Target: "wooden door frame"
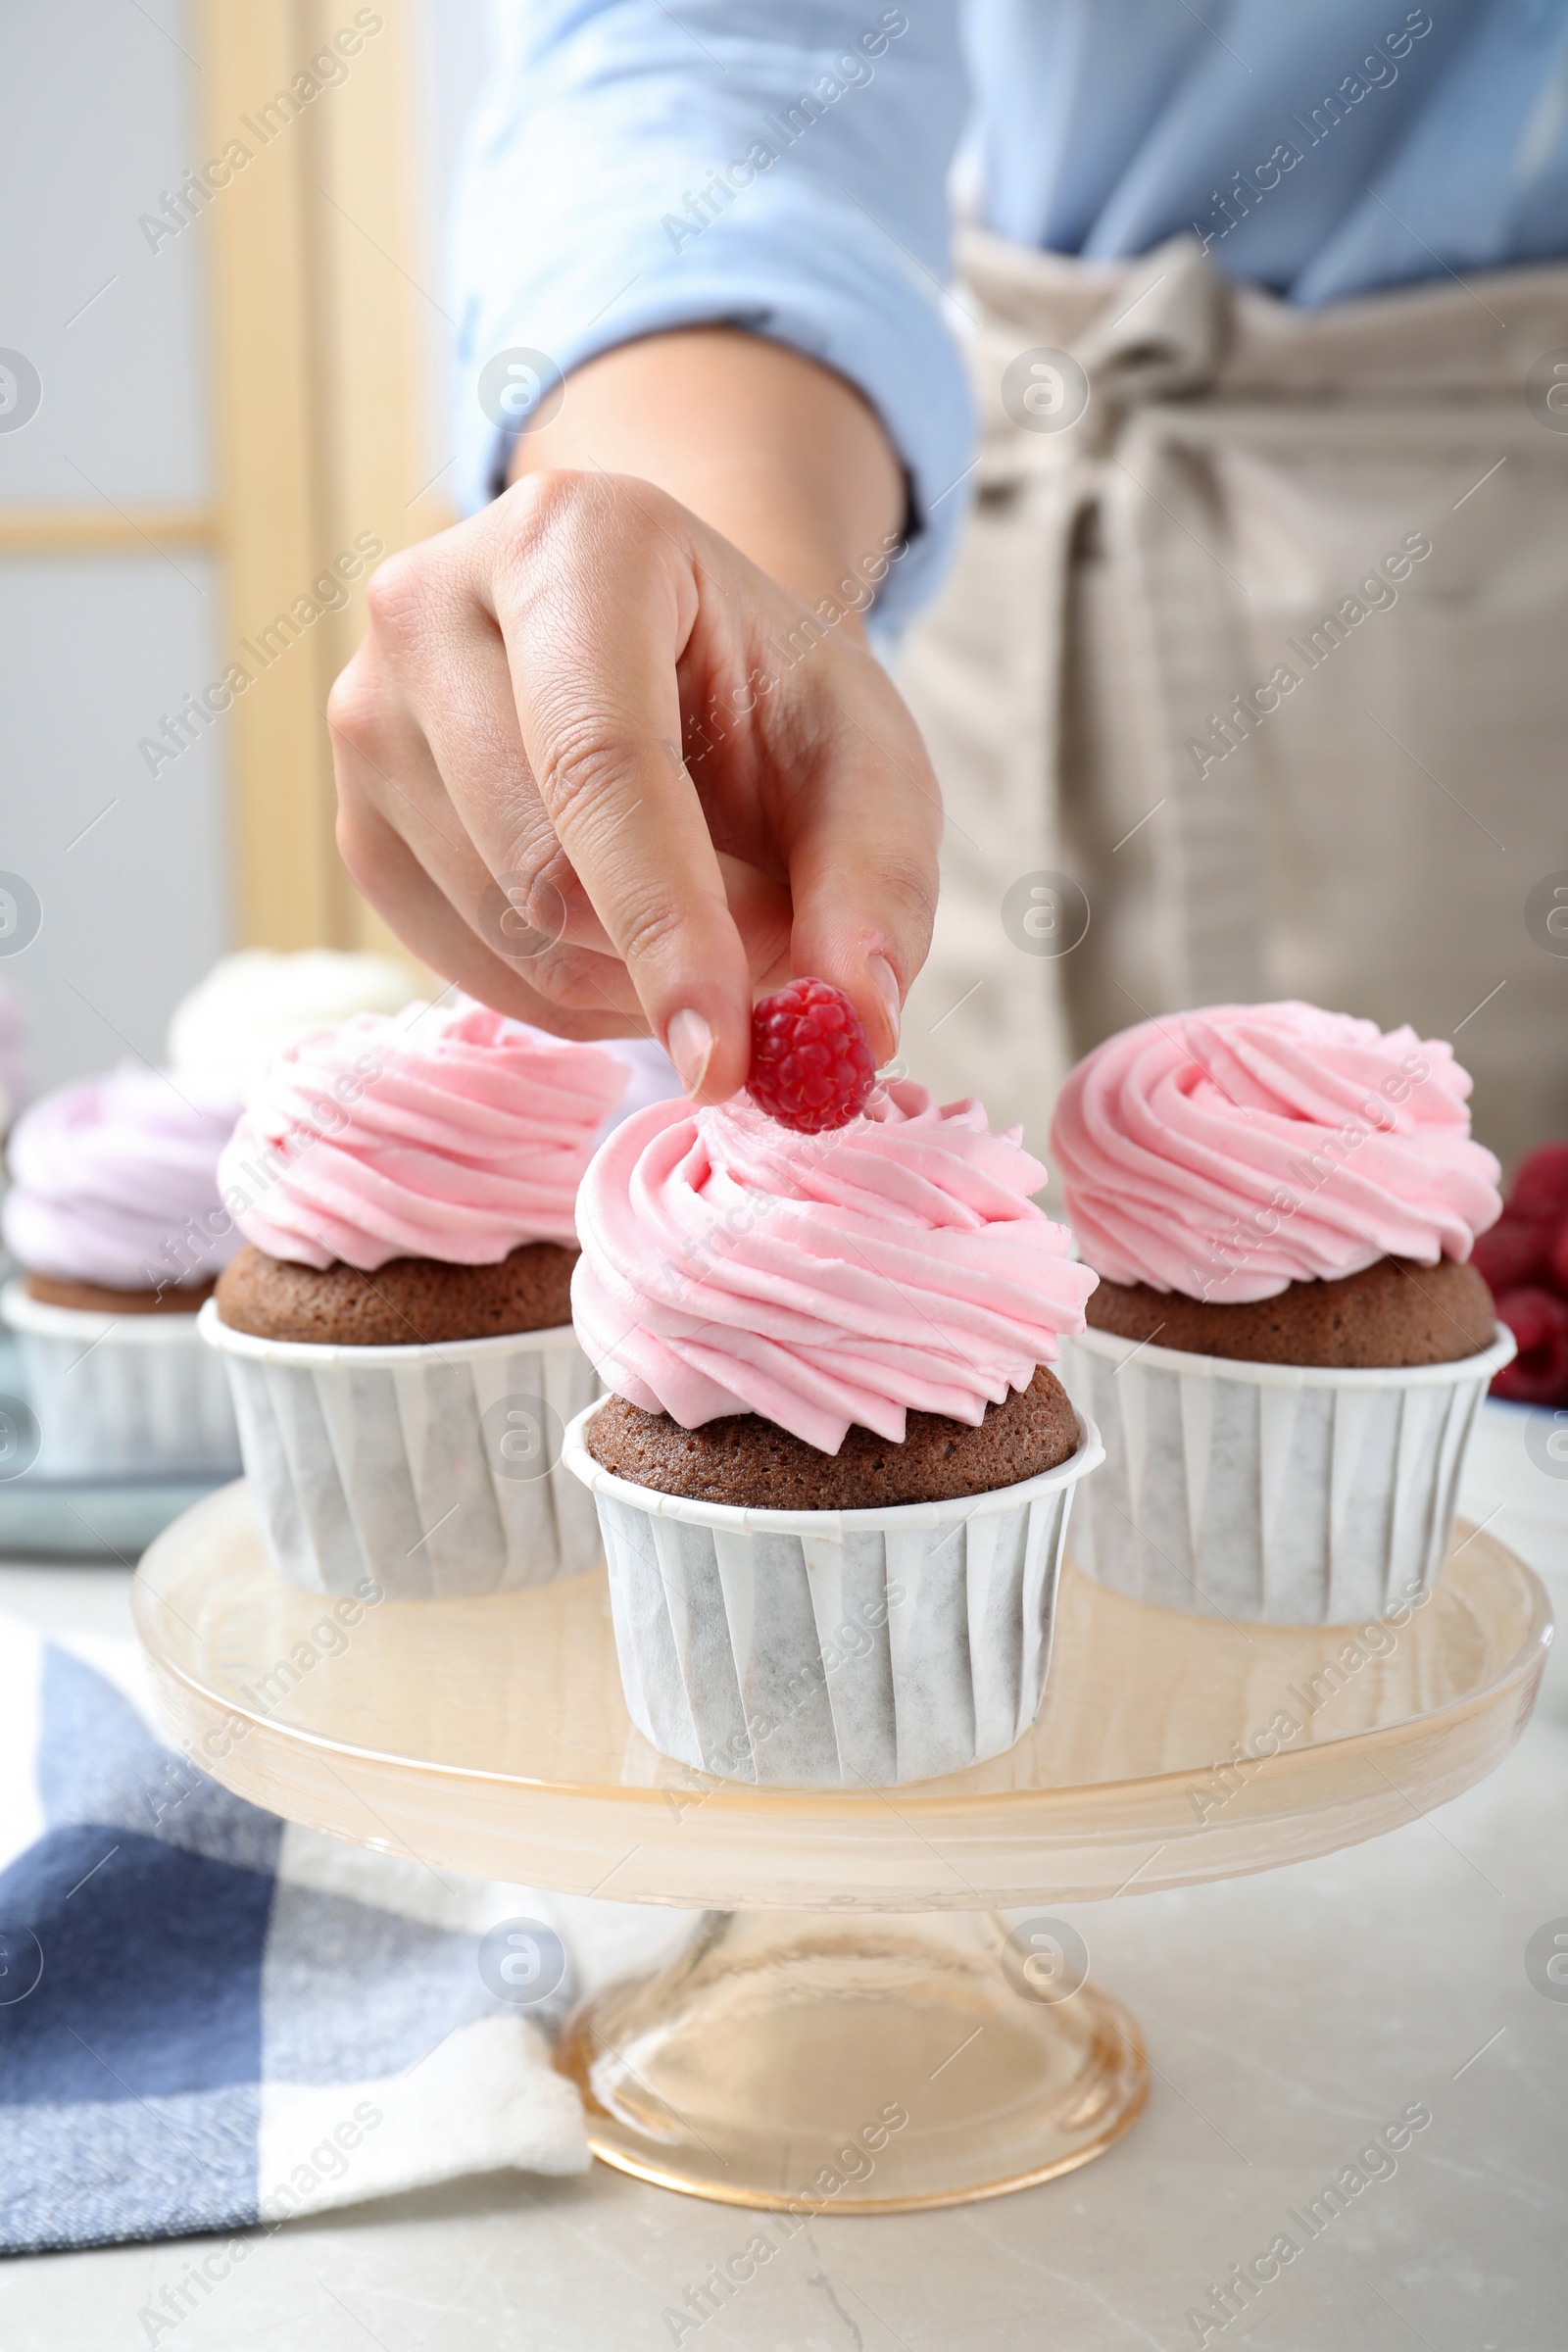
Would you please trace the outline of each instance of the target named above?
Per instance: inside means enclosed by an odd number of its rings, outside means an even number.
[[[360,899],[337,856],[326,694],[364,630],[364,578],[378,557],[427,535],[452,517],[422,480],[428,468],[423,391],[433,296],[425,291],[414,209],[420,160],[409,84],[410,0],[195,0],[201,72],[201,165],[211,293],[211,355],[220,472],[220,547],[226,612],[223,662],[236,664],[225,727],[231,816],[231,880],[236,943],[276,948],[388,946],[390,934]]]

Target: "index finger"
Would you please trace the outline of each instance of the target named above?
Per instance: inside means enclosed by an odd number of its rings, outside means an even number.
[[[695,568],[676,536],[648,512],[658,493],[631,501],[612,480],[557,475],[526,478],[497,503],[529,502],[527,528],[508,531],[508,551],[481,589],[506,644],[525,754],[561,845],[629,973],[655,1035],[663,1041],[690,1095],[703,1102],[724,1101],[744,1084],[749,1064],[751,994],[746,951],[726,900],[723,877],[702,805],[682,760],[678,662],[698,615]],[[474,832],[482,852],[504,859],[507,844],[486,842],[477,810]]]

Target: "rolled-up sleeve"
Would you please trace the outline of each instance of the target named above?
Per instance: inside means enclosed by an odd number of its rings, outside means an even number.
[[[875,408],[901,457],[909,482],[911,544],[882,588],[878,616],[894,627],[935,589],[960,518],[974,425],[964,368],[943,312],[949,250],[947,173],[967,102],[953,0],[883,9],[873,0],[500,0],[498,71],[472,130],[454,224],[453,273],[458,297],[457,436],[460,500],[470,511],[498,491],[516,429],[576,365],[651,331],[728,322],[790,345],[844,374]]]

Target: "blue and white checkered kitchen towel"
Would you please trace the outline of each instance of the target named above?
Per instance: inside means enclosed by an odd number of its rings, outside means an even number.
[[[589,2162],[576,2089],[550,2069],[545,2032],[567,2002],[565,1980],[541,2003],[540,1952],[506,1923],[549,1920],[548,1898],[344,1845],[279,1821],[230,1794],[160,1740],[139,1655],[130,1641],[50,1641],[0,1617],[0,2250],[24,2251],[245,2228],[493,2168],[574,2174]],[[545,1936],[543,1969],[554,1977],[565,1961]]]

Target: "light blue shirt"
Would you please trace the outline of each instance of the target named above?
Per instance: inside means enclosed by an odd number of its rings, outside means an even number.
[[[913,541],[880,595],[879,614],[894,627],[935,587],[960,518],[974,425],[963,370],[945,314],[950,233],[949,177],[956,161],[983,223],[1014,241],[1102,260],[1138,255],[1179,231],[1197,233],[1222,268],[1309,305],[1395,284],[1568,254],[1568,0],[498,0],[499,57],[493,84],[473,128],[455,226],[460,493],[469,508],[496,492],[514,429],[569,369],[606,349],[660,328],[735,322],[817,357],[859,387],[881,416],[908,473]]]

